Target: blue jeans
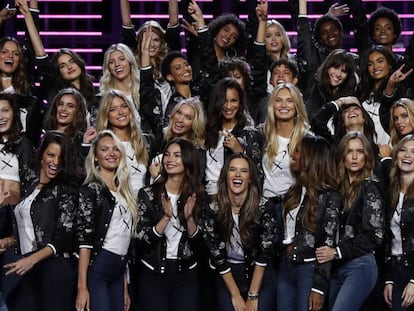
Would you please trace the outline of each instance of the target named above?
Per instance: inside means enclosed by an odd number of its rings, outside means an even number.
[[[138,310],[143,311],[179,311],[183,310],[190,311],[195,311],[199,310],[200,295],[198,273],[197,267],[187,270],[179,271],[178,264],[178,260],[173,260],[167,259],[165,273],[162,274],[156,273],[143,266],[139,276],[138,299]]]
[[[102,249],[97,256],[91,267],[89,267],[88,274],[88,288],[90,296],[91,311],[124,311],[124,276],[126,265],[126,260],[125,256],[120,256],[106,250]]]
[[[314,271],[314,262],[299,264],[291,262],[286,255],[284,256],[280,263],[277,276],[276,291],[276,298],[277,310],[290,311],[307,311],[309,308],[309,297],[313,283]]]
[[[7,307],[4,300],[3,296],[0,291],[0,311],[8,311]]]
[[[272,266],[268,265],[265,270],[263,277],[258,300],[258,310],[261,311],[274,310],[275,277],[275,273]],[[233,311],[234,309],[232,304],[230,292],[224,282],[222,277],[218,274],[217,283],[217,305],[219,311]],[[244,264],[230,264],[232,274],[243,298],[246,300],[251,280],[246,277]]]
[[[358,311],[374,287],[378,277],[378,270],[374,255],[369,253],[353,259],[346,262],[337,268],[335,272],[331,275],[330,282],[330,292],[329,297],[330,310],[335,311]]]

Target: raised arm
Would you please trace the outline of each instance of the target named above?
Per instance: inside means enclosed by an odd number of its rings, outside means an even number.
[[[179,9],[178,8],[178,4],[177,0],[169,0],[168,9],[169,16],[169,20],[168,27],[173,27],[177,25],[178,25],[179,21],[178,16]],[[126,0],[122,0],[124,1]]]
[[[26,25],[27,30],[29,34],[30,39],[33,49],[35,57],[43,57],[47,55],[44,48],[43,43],[41,39],[35,23],[28,6],[26,0],[16,0],[16,5],[24,17]],[[30,3],[32,7],[30,8],[37,10],[37,0],[31,0]]]
[[[130,9],[130,5],[128,0],[120,0],[120,8],[121,14],[122,26],[130,27],[133,26],[132,21],[130,17],[131,12]]]

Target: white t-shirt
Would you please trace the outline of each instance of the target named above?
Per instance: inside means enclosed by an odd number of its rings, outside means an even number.
[[[167,244],[166,255],[166,259],[177,259],[178,253],[179,244],[182,234],[184,230],[183,226],[181,226],[178,216],[177,207],[177,203],[179,196],[171,193],[167,192],[169,198],[172,205],[173,211],[173,215],[170,219],[164,231],[164,236],[165,234]]]
[[[146,186],[145,180],[147,171],[147,169],[143,163],[138,163],[136,159],[136,155],[131,143],[126,141],[122,141],[126,151],[126,161],[130,174],[130,180],[131,188],[136,198],[137,197],[138,191],[142,188]]]
[[[285,138],[278,135],[277,137],[278,141],[278,151],[275,157],[272,162],[272,165],[269,169],[268,164],[268,158],[265,153],[262,160],[264,175],[263,195],[265,198],[269,198],[277,196],[282,196],[286,193],[290,186],[294,184],[295,179],[290,170],[290,157],[288,147],[290,140],[289,138]]]

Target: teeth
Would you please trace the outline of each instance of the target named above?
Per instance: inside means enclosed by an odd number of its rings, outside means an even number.
[[[408,160],[402,160],[402,163],[407,164],[412,164],[412,161]]]
[[[233,180],[233,184],[240,185],[242,184],[242,180],[236,179],[237,180]]]
[[[0,126],[4,126],[7,122],[8,121],[0,121]]]
[[[12,65],[14,63],[13,60],[8,60],[10,59],[6,60],[5,59],[5,64]]]

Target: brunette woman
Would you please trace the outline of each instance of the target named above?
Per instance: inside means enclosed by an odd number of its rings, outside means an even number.
[[[261,159],[262,137],[260,132],[248,123],[245,112],[246,111],[245,94],[237,81],[231,78],[224,78],[218,82],[212,94],[208,110],[208,122],[206,126],[206,166],[205,170],[206,186],[206,190],[209,195],[217,194],[217,183],[222,167],[232,153],[244,153],[251,157],[258,168],[259,173],[262,174],[261,165]]]
[[[369,48],[361,63],[361,79],[359,97],[363,106],[369,113],[374,123],[377,136],[376,144],[390,144],[390,138],[388,131],[390,116],[390,108],[393,102],[402,97],[410,97],[408,89],[404,82],[408,76],[412,73],[413,69],[403,72],[404,64],[397,68],[394,55],[386,48],[382,46],[374,46]]]
[[[260,180],[254,162],[247,156],[236,152],[226,162],[221,171],[218,183],[218,192],[206,210],[203,219],[203,229],[206,242],[210,252],[212,264],[219,273],[217,280],[217,300],[218,310],[273,310],[274,304],[274,272],[272,266],[269,264],[273,249],[273,243],[276,233],[276,221],[275,210],[270,201],[261,198],[260,191]]]
[[[338,242],[336,247],[324,246],[317,248],[316,253],[317,261],[321,264],[333,261],[333,268],[330,280],[329,295],[329,310],[359,310],[375,286],[378,276],[378,271],[374,253],[382,244],[384,233],[384,223],[385,211],[384,200],[376,179],[372,174],[374,163],[374,155],[371,145],[362,133],[350,131],[342,139],[338,148],[336,158],[338,170],[339,189],[344,199],[343,208],[340,215]]]
[[[76,267],[71,257],[75,249],[74,218],[78,203],[78,192],[77,185],[79,177],[74,165],[74,146],[69,136],[61,131],[51,131],[46,134],[38,152],[37,164],[39,168],[38,174],[27,187],[26,193],[13,210],[15,242],[15,254],[19,254],[19,258],[9,261],[9,257],[5,259],[6,276],[3,281],[8,290],[6,302],[10,310],[74,310],[74,306],[76,279]],[[16,276],[20,279],[16,283]]]
[[[76,310],[109,311],[121,311],[129,309],[130,301],[127,289],[126,272],[126,257],[132,236],[137,220],[137,213],[136,202],[129,184],[129,172],[125,156],[125,149],[115,134],[109,130],[100,131],[91,147],[86,162],[86,180],[80,191],[80,202],[76,226],[76,230],[79,246],[78,285],[78,291],[76,301]]]
[[[412,206],[414,190],[414,134],[409,134],[402,138],[395,147],[393,151],[393,166],[391,172],[391,183],[390,187],[391,207],[387,213],[387,229],[388,233],[386,243],[386,269],[384,295],[385,301],[392,310],[414,310],[414,270],[413,266],[414,258],[414,248],[411,242],[414,234],[413,213]]]
[[[282,216],[284,227],[284,237],[280,240],[281,250],[281,256],[277,276],[277,293],[276,302],[278,310],[320,310],[327,295],[331,265],[331,263],[320,264],[316,262],[315,253],[316,248],[323,245],[334,247],[339,221],[339,211],[342,206],[342,197],[337,189],[336,168],[334,157],[334,149],[328,141],[321,137],[308,135],[304,136],[301,142],[296,148],[292,155],[291,169],[296,177],[296,182],[288,191],[283,202],[283,211]]]
[[[162,160],[162,168],[160,178],[148,188],[141,189],[138,195],[139,219],[137,229],[142,267],[140,275],[138,299],[140,309],[165,311],[172,310],[199,310],[200,294],[198,280],[198,262],[197,257],[204,246],[201,232],[198,228],[201,210],[207,199],[199,172],[199,161],[196,149],[191,141],[179,138],[171,140],[167,143]]]

